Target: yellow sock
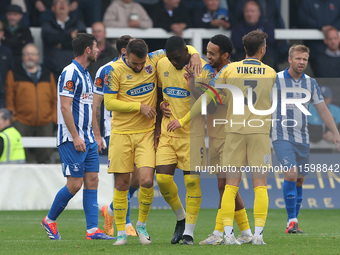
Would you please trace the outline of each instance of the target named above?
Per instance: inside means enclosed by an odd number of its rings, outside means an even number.
[[[268,211],[269,201],[267,190],[267,186],[259,186],[255,188],[254,189],[255,196],[254,205],[254,213],[255,227],[264,227],[265,225],[266,220]]]
[[[119,191],[116,189],[114,190],[113,203],[113,207],[116,225],[118,231],[123,231],[125,230],[126,218],[128,206],[128,200],[127,196],[128,194],[128,190],[124,191]]]
[[[224,191],[222,198],[221,209],[222,214],[223,226],[233,226],[234,217],[235,211],[235,199],[239,188],[236,186],[229,185],[227,184]]]
[[[223,233],[224,232],[223,223],[222,217],[222,213],[221,209],[218,209],[218,210],[216,218],[216,222],[214,231],[215,230],[216,230]]]
[[[138,220],[141,222],[145,223],[149,214],[152,202],[153,201],[154,191],[153,187],[149,188],[140,187],[139,194],[139,215]]]
[[[250,228],[250,227],[247,215],[245,208],[242,209],[237,211],[235,211],[235,220],[241,232],[246,230]]]
[[[156,174],[156,178],[160,191],[162,195],[173,211],[175,211],[181,208],[182,208],[182,204],[178,195],[178,189],[176,184],[173,179],[173,175],[163,174]]]
[[[200,176],[198,175],[185,175],[184,178],[186,188],[187,192],[186,199],[186,223],[191,224],[196,224],[200,208],[201,202]]]

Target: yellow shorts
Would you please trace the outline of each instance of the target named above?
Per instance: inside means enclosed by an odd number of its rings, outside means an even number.
[[[155,168],[155,161],[154,138],[154,130],[148,132],[129,134],[111,134],[110,138],[109,151],[108,155],[109,163],[108,173],[129,173],[134,171],[134,164],[136,164],[137,169],[144,167],[150,167]]]
[[[249,165],[255,167],[267,166],[271,166],[271,152],[270,139],[268,134],[245,134],[229,133],[226,135],[223,154],[223,166],[231,166],[240,167]]]
[[[211,174],[216,174],[220,172],[218,169],[222,169],[217,167],[218,166],[220,166],[221,167],[223,163],[223,152],[225,140],[225,138],[211,137],[209,137],[209,167],[210,165],[209,172]]]
[[[194,171],[196,166],[206,165],[206,151],[204,143],[204,136],[195,137],[189,138],[191,137],[174,137],[163,134],[161,134],[158,147],[156,153],[156,166],[163,165],[177,164],[177,167],[185,171]]]

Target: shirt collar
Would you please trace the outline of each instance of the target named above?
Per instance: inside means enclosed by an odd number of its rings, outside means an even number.
[[[66,23],[70,18],[69,16],[68,16],[65,21],[65,22],[63,22],[57,19],[56,21],[58,25],[59,24],[63,30],[64,28],[65,30],[65,25]]]
[[[303,73],[301,79],[297,80],[296,80],[292,77],[288,71],[289,67],[287,67],[284,71],[284,78],[289,78],[293,79],[293,80],[298,82],[299,81],[302,79],[305,79],[305,73]]]
[[[74,59],[73,58],[72,63],[75,64],[80,71],[85,74],[89,71],[88,70],[87,68],[85,69]]]
[[[41,75],[41,65],[38,64],[37,69],[37,73],[36,71],[37,75],[38,80],[39,79]],[[22,61],[22,66],[28,76],[31,77],[32,73],[29,72],[25,66],[23,62]]]
[[[325,52],[326,54],[327,55],[331,57],[340,57],[340,52],[339,48],[336,52],[332,51],[328,48],[327,48]]]

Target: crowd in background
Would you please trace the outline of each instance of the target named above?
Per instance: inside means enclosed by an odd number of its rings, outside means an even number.
[[[235,61],[242,60],[245,56],[241,37],[252,30],[259,29],[267,33],[267,54],[263,62],[279,71],[278,65],[288,59],[288,41],[274,39],[274,28],[285,28],[281,15],[281,0],[138,0],[10,0],[0,0],[0,108],[5,107],[12,111],[14,118],[13,124],[23,136],[54,136],[56,121],[56,82],[63,68],[70,63],[73,57],[72,40],[78,32],[85,32],[87,27],[92,27],[93,33],[97,39],[100,52],[97,62],[90,65],[89,70],[92,78],[99,67],[118,56],[118,52],[107,39],[105,28],[161,28],[180,36],[186,28],[202,28],[206,29],[217,28],[231,31],[231,38],[235,49],[230,60]],[[318,29],[324,33],[325,40],[305,40],[305,44],[310,47],[310,63],[313,76],[319,78],[340,78],[339,68],[340,64],[340,2],[335,0],[289,0],[290,28],[299,28]],[[48,151],[37,150],[33,152],[26,149],[26,155],[31,155],[26,161],[44,163],[49,161]],[[43,53],[36,47],[29,27],[41,27],[41,39],[43,43]],[[164,48],[164,40],[147,40],[150,50]],[[333,103],[340,105],[336,97]],[[203,42],[203,49],[205,49],[207,42]],[[333,85],[326,82],[319,85]]]

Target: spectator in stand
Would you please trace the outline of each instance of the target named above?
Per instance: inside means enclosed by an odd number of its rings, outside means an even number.
[[[260,19],[261,14],[259,6],[256,1],[248,1],[244,7],[244,21],[232,27],[231,38],[236,52],[232,56],[233,61],[239,61],[245,59],[245,53],[242,38],[244,35],[254,30],[259,30],[267,33],[268,35],[266,42],[267,47],[266,49],[266,53],[262,61],[266,64],[272,67],[276,67],[274,56],[275,41],[274,36],[274,28],[273,24],[265,22]]]
[[[143,7],[147,12],[150,17],[151,17],[152,7],[155,3],[156,4],[160,2],[160,0],[134,0],[134,2],[141,4]],[[193,0],[196,1],[198,0]]]
[[[103,21],[106,27],[125,28],[141,28],[145,29],[147,28],[151,28],[153,24],[151,19],[147,13],[141,5],[130,0],[114,0],[111,4],[106,11],[104,16]]]
[[[78,32],[86,32],[86,28],[84,24],[76,18],[69,15],[70,11],[70,4],[68,0],[54,0],[52,8],[54,15],[51,19],[43,24],[42,29],[42,37],[44,45],[44,63],[54,74],[57,79],[63,69],[66,65],[70,64],[74,56],[72,48],[72,41],[76,36]]]
[[[181,0],[181,4],[184,6],[188,13],[192,22],[193,23],[194,23],[195,13],[198,9],[199,10],[205,9],[205,5],[204,0]]]
[[[99,51],[96,62],[92,62],[88,67],[88,70],[90,74],[93,81],[94,81],[96,73],[99,68],[100,67],[109,62],[116,57],[120,56],[119,55],[118,51],[113,47],[110,44],[108,40],[107,42],[106,35],[106,30],[104,24],[101,22],[97,22],[92,25],[92,34],[96,37],[97,41],[97,46],[99,50]]]
[[[12,69],[13,67],[13,58],[11,50],[7,47],[1,44],[4,35],[4,31],[2,22],[0,20],[0,108],[6,107],[5,106],[5,96],[4,87],[5,81],[8,71]]]
[[[340,78],[340,74],[339,70],[340,64],[340,42],[339,31],[335,27],[331,26],[329,29],[324,32],[325,36],[324,42],[327,47],[325,51],[319,54],[315,63],[315,67],[314,73],[316,77],[321,78]]]
[[[298,15],[300,28],[314,29],[318,29],[324,32],[332,26],[333,26],[340,30],[340,1],[334,0],[302,0],[299,7],[299,13]],[[312,69],[317,72],[317,65],[318,59],[320,54],[324,53],[326,46],[321,40],[306,40],[304,44],[310,48],[310,61]]]
[[[25,163],[25,152],[23,147],[20,133],[12,126],[12,115],[9,110],[4,108],[0,108],[0,164],[12,164]]]
[[[205,7],[201,9],[197,9],[194,15],[193,26],[197,28],[216,28],[229,29],[230,27],[230,23],[228,22],[229,18],[227,9],[221,8],[219,8],[220,0],[204,0]]]
[[[162,28],[169,32],[172,32],[178,36],[182,36],[184,29],[191,27],[191,21],[188,13],[183,5],[181,5],[180,0],[164,0],[153,6],[153,12],[152,19],[155,27]]]
[[[28,43],[33,43],[33,38],[29,28],[23,25],[21,21],[23,16],[23,12],[21,7],[17,5],[9,5],[6,10],[6,18],[3,22],[4,32],[2,43],[11,49],[14,56],[15,62],[21,62],[21,52],[24,46]]]
[[[57,119],[57,89],[55,80],[53,74],[43,66],[39,64],[39,49],[33,44],[28,44],[23,48],[22,55],[22,63],[15,66],[14,70],[8,72],[6,83],[6,107],[13,112],[15,118],[14,127],[20,132],[22,136],[53,136],[55,124]],[[36,149],[26,150],[27,161],[30,163],[49,163],[52,150],[44,148],[45,149]]]
[[[313,142],[318,142],[322,140],[324,140],[331,143],[334,141],[333,137],[334,137],[332,132],[327,128],[325,124],[322,120],[314,105],[310,104],[309,108],[309,112],[313,115],[308,116],[308,126],[310,137],[310,141]],[[338,130],[340,130],[340,109],[337,105],[331,104],[333,98],[331,89],[327,86],[323,86],[322,88],[321,86],[321,91],[324,98],[324,100],[330,112],[334,119],[335,123],[337,126]]]
[[[36,10],[38,13],[38,22],[39,26],[40,26],[51,19],[53,16],[52,8],[54,0],[35,0],[34,6]],[[75,12],[78,8],[78,0],[70,0],[70,5],[69,7],[70,13]]]
[[[78,0],[79,4],[78,13],[78,17],[82,17],[86,25],[86,27],[90,27],[93,23],[98,22],[102,20],[101,12],[102,8],[102,5],[100,0]]]

